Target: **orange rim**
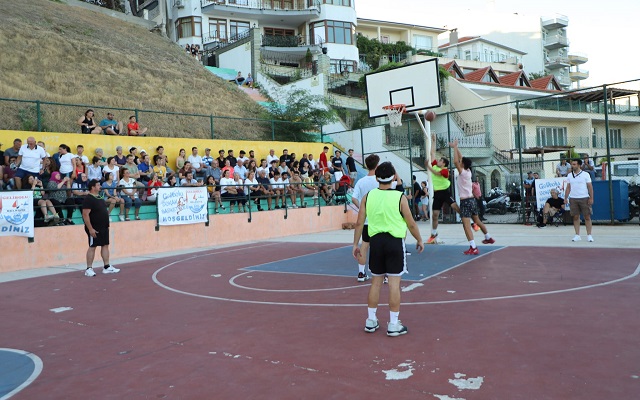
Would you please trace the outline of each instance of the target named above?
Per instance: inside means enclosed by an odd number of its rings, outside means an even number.
[[[395,110],[401,113],[404,113],[405,111],[405,105],[403,104],[397,104],[393,105],[390,105],[381,107],[385,110]]]

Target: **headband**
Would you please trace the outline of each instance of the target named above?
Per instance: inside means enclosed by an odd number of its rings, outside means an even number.
[[[385,178],[376,177],[376,180],[380,183],[389,183],[393,181],[395,177],[395,175],[392,175],[392,176]]]

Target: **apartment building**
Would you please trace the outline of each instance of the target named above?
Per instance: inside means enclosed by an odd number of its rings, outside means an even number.
[[[353,0],[156,0],[138,1],[137,15],[153,19],[160,25],[164,25],[168,36],[181,46],[198,44],[205,54],[205,63],[213,66],[249,70],[246,59],[239,65],[220,64],[219,54],[224,52],[224,48],[248,38],[250,30],[255,29],[260,39],[256,44],[265,52],[264,57],[269,58],[277,55],[291,64],[303,62],[308,48],[314,56],[322,52],[329,55],[331,67],[335,70],[355,70],[358,60],[358,53],[355,44],[356,11]],[[237,61],[232,56],[231,62]]]

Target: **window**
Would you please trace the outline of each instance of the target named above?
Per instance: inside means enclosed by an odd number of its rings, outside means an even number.
[[[209,37],[212,39],[227,39],[227,21],[218,19],[209,19]]]
[[[609,143],[611,148],[622,148],[622,142],[621,129],[609,129]]]
[[[598,144],[596,128],[592,128],[592,132],[591,136],[592,140],[592,146],[593,148],[597,148],[598,146]]]
[[[513,128],[513,133],[515,148],[520,148],[522,145],[522,149],[527,147],[526,142],[526,126],[522,125],[520,125],[520,133],[519,137],[517,133],[518,131],[518,125],[514,125]]]
[[[350,45],[354,43],[353,39],[354,29],[352,24],[348,22],[334,21],[322,21],[311,24],[311,27],[314,35],[312,44],[320,44],[323,42],[341,44],[348,44]]]
[[[351,5],[351,0],[323,0],[324,5],[325,4],[328,4],[342,6],[346,6],[350,7]]]
[[[351,72],[355,72],[357,63],[355,61],[347,60],[342,60],[330,59],[330,73],[334,74],[344,72],[346,71]]]
[[[176,30],[178,39],[182,38],[193,37],[202,37],[202,27],[201,17],[188,17],[186,18],[181,18],[176,21]]]
[[[230,29],[230,37],[232,40],[236,40],[238,36],[250,30],[250,26],[249,22],[239,21],[230,21],[229,25]]]
[[[301,39],[303,39],[295,35],[295,31],[293,29],[271,28],[265,27],[264,29],[263,46],[286,47],[297,47]]]
[[[567,145],[567,128],[563,127],[536,127],[536,146],[562,146]]]
[[[471,60],[471,52],[470,50],[466,50],[464,53],[464,59],[467,60]]]
[[[417,50],[432,50],[433,48],[432,38],[430,36],[420,35],[413,35],[413,47]]]

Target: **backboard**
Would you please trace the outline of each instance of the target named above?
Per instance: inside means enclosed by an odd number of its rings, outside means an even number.
[[[441,106],[438,66],[437,58],[425,61],[411,64],[393,69],[372,73],[365,75],[365,80],[367,95],[368,114],[370,118],[387,116],[381,107],[394,104],[405,104],[407,113]]]

